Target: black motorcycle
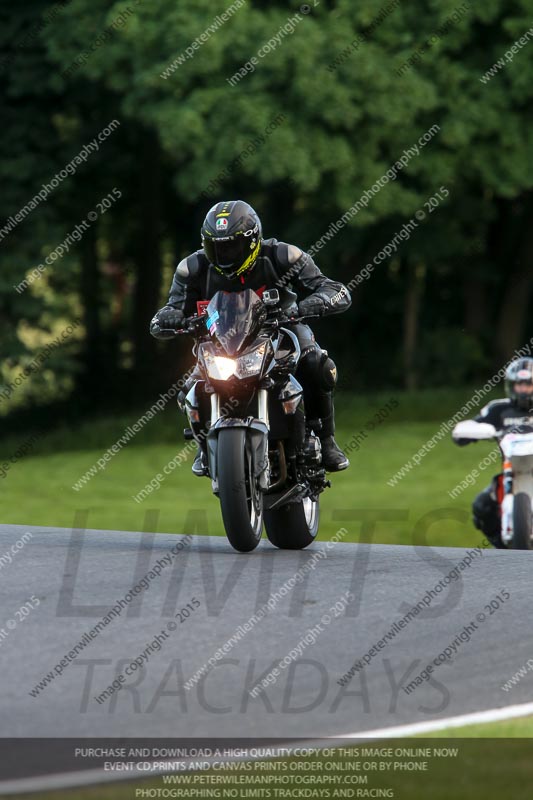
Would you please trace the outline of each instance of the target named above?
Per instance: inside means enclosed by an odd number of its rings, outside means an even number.
[[[214,494],[219,498],[226,535],[233,547],[240,552],[251,552],[260,542],[264,522],[268,538],[273,545],[285,549],[303,549],[317,537],[319,522],[319,495],[330,483],[321,464],[321,443],[315,432],[321,423],[306,419],[302,387],[294,376],[300,357],[300,345],[289,323],[303,321],[303,317],[289,319],[282,310],[278,289],[264,291],[261,298],[251,288],[235,293],[217,292],[203,313],[187,319],[182,332],[194,335],[198,379],[190,389],[184,402],[190,427],[184,432],[187,439],[195,439],[204,451]]]

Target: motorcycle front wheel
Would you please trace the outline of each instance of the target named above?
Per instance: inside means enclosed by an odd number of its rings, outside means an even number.
[[[224,526],[228,540],[238,552],[250,552],[257,547],[261,539],[263,524],[263,498],[253,474],[253,465],[251,457],[246,446],[246,428],[227,428],[219,431],[217,449],[217,469],[219,498]]]

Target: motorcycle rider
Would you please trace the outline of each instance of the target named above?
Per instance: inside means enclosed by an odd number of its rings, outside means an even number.
[[[278,288],[281,306],[288,316],[327,315],[342,312],[351,306],[351,298],[347,287],[324,276],[310,256],[297,247],[272,238],[263,240],[261,221],[253,208],[242,200],[218,202],[208,211],[201,229],[202,248],[182,260],[176,268],[167,304],[152,318],[150,332],[154,337],[163,339],[173,336],[175,330],[181,328],[186,317],[198,313],[197,302],[211,299],[217,291],[236,292],[250,288],[261,296],[265,289]],[[350,462],[335,441],[333,391],[337,381],[337,368],[327,352],[321,349],[308,325],[301,323],[291,323],[291,328],[297,336],[301,350],[301,358],[295,375],[303,388],[307,419],[320,421],[316,432],[321,441],[323,466],[330,472],[344,470]],[[207,462],[204,449],[200,446],[192,467],[194,475],[207,475]],[[189,379],[185,392],[200,375],[196,370]],[[305,297],[298,301],[301,294]]]
[[[533,431],[533,358],[519,358],[509,363],[505,375],[505,387],[507,398],[489,402],[474,420],[475,422],[491,424],[499,431],[522,433]],[[499,502],[502,490],[502,474],[497,474],[493,479],[490,485],[477,496],[473,504],[473,519],[475,527],[483,532],[494,547],[500,549],[504,548],[501,538],[501,523],[499,511]],[[453,431],[452,436],[456,444],[462,446],[477,440],[456,437]]]

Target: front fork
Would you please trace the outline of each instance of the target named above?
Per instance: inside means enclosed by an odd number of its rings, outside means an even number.
[[[268,399],[268,391],[265,389],[259,389],[257,394],[258,400],[258,413],[257,418],[269,428]],[[218,393],[214,392],[211,396],[211,417],[210,426],[213,427],[219,419],[221,415],[220,396]]]
[[[269,428],[268,399],[268,391],[265,389],[258,389],[258,419],[262,422]]]
[[[262,492],[268,488],[270,480],[270,471],[268,461],[268,438],[269,430],[268,393],[267,389],[259,389],[257,393],[257,417],[248,417],[244,419],[236,418],[222,414],[220,395],[215,392],[211,394],[211,414],[209,431],[207,435],[207,447],[209,467],[214,494],[218,493],[218,477],[216,473],[218,431],[224,427],[243,427],[248,430],[247,439],[247,448],[255,466],[254,475],[258,480]]]
[[[512,464],[508,461],[504,461],[503,468],[503,485],[504,495],[501,508],[502,513],[501,520],[501,536],[503,543],[507,545],[512,541],[514,529],[513,519],[514,509],[513,476]]]
[[[220,417],[220,397],[218,393],[213,393],[211,396],[211,420],[210,424],[212,428],[215,424]]]

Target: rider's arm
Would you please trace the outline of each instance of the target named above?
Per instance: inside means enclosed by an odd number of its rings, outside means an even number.
[[[174,334],[166,329],[166,317],[173,321],[177,311],[182,320],[196,312],[196,302],[201,299],[201,290],[198,278],[199,269],[198,260],[194,254],[179,263],[175,271],[167,304],[157,312],[150,324],[150,333],[156,338],[168,338]],[[175,327],[179,327],[176,323]]]
[[[196,305],[197,301],[202,299],[200,283],[199,279],[200,267],[199,261],[196,253],[178,263],[172,283],[167,306],[183,311],[186,317],[195,314],[197,307]]]
[[[482,408],[480,412],[472,421],[474,423],[480,423],[491,424],[498,430],[501,426],[501,415],[502,409],[507,407],[508,403],[506,400],[498,400],[490,402]],[[462,446],[478,441],[477,439],[473,439],[457,437],[454,430],[452,433],[453,440],[457,445]]]
[[[474,419],[473,421],[491,424],[499,430],[502,426],[502,412],[508,409],[511,404],[508,399],[492,400],[483,407],[478,415]]]
[[[277,258],[281,281],[285,284],[291,284],[299,295],[307,299],[316,298],[319,303],[323,305],[323,311],[324,315],[339,313],[348,309],[351,304],[351,298],[349,290],[342,283],[331,280],[322,273],[313,260],[311,256],[295,246],[279,242],[277,246]]]

